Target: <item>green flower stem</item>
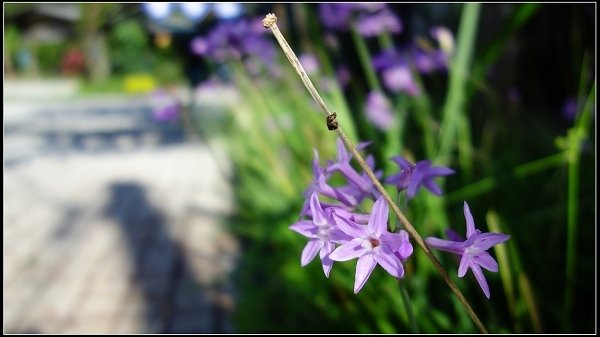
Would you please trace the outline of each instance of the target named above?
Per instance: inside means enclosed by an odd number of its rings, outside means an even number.
[[[392,49],[394,46],[393,39],[390,33],[386,31],[381,34],[378,35],[378,41],[380,46],[384,49]]]
[[[473,52],[477,27],[477,23],[481,4],[477,3],[468,3],[464,5],[457,39],[458,43],[455,57],[454,57],[450,66],[449,79],[449,89],[447,99],[443,111],[443,117],[441,126],[440,145],[440,149],[437,157],[442,160],[442,165],[446,165],[448,161],[449,155],[456,143],[456,136],[458,132],[460,134],[471,131],[467,128],[468,123],[461,123],[461,115],[465,107],[465,90],[472,56]],[[470,152],[459,151],[459,157],[467,155]],[[460,160],[461,163],[470,161],[469,158]]]
[[[411,333],[418,334],[419,332],[416,317],[412,308],[410,297],[408,290],[406,286],[402,280],[398,280],[398,284],[400,289],[401,295],[402,300],[409,317]]]
[[[487,330],[458,287],[415,229],[408,219],[404,215],[387,192],[345,133],[339,125],[334,130],[344,143],[348,151],[350,151],[361,167],[375,186],[385,199],[394,214],[400,219],[406,230],[420,248],[421,248],[445,281],[451,290],[464,307],[467,312],[481,333],[487,333]],[[295,54],[279,30],[276,24],[277,19],[274,14],[268,14],[263,21],[263,26],[270,29],[279,43],[284,53],[296,71],[309,92],[321,108],[326,117],[329,118],[334,115],[327,107],[305,72]]]
[[[353,42],[356,48],[358,54],[359,60],[365,73],[368,84],[371,90],[377,90],[381,92],[382,88],[374,69],[372,65],[370,54],[368,50],[367,46],[364,40],[360,34],[359,34],[354,25],[351,25],[351,34]]]
[[[564,308],[566,317],[570,317],[573,300],[573,283],[575,275],[577,229],[578,225],[579,187],[579,176],[582,144],[586,139],[592,116],[592,111],[595,101],[594,95],[596,87],[595,82],[591,89],[585,106],[576,121],[576,125],[568,132],[567,154],[568,166],[567,214],[567,237],[566,276],[567,280],[565,290],[565,303]],[[570,320],[566,318],[567,323]]]

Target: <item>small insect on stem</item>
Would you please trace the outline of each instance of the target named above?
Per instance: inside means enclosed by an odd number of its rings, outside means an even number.
[[[338,127],[338,123],[336,119],[337,115],[336,113],[332,113],[332,114],[326,116],[326,121],[328,129],[329,130],[336,130]]]

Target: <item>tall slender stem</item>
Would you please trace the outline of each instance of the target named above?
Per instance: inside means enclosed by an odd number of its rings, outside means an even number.
[[[400,220],[409,234],[426,255],[432,262],[453,293],[463,305],[475,324],[482,333],[488,333],[485,327],[468,302],[456,284],[451,278],[410,222],[401,211],[389,195],[345,133],[341,127],[337,126],[334,130],[342,140],[348,151],[350,151],[361,167],[373,183],[377,189],[383,196],[393,212]],[[327,118],[334,117],[335,119],[335,114],[329,110],[306,73],[295,54],[279,30],[276,23],[277,19],[274,14],[268,14],[262,22],[263,26],[270,29],[279,43],[285,54],[309,92]]]

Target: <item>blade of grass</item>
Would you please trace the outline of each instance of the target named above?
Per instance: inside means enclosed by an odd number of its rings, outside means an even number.
[[[461,128],[460,116],[465,108],[465,89],[474,48],[477,25],[481,4],[477,3],[468,3],[463,5],[463,9],[457,39],[457,45],[456,54],[451,63],[449,75],[449,86],[447,98],[443,111],[440,139],[440,145],[437,157],[442,160],[441,165],[447,165],[449,161],[449,156],[456,143],[456,136],[457,132],[470,132],[470,130]],[[461,163],[470,163],[471,159],[468,158],[461,160]],[[459,156],[464,156],[469,153],[459,152]],[[469,171],[469,166],[462,169]],[[463,144],[463,146],[472,146],[469,144]]]
[[[515,296],[512,272],[509,262],[507,250],[505,245],[497,245],[493,247],[498,261],[500,274],[510,314],[513,316],[513,321],[515,318]],[[491,210],[486,213],[486,221],[491,232],[510,234],[503,228],[501,228],[501,223],[498,215],[495,211]]]
[[[564,312],[566,328],[569,328],[570,317],[573,300],[573,281],[575,276],[577,229],[578,225],[579,189],[579,178],[582,144],[586,139],[592,116],[592,108],[595,102],[596,85],[594,83],[589,93],[585,106],[576,122],[575,127],[568,131],[568,147],[567,151],[568,169],[567,212],[567,232],[566,265],[566,279]]]

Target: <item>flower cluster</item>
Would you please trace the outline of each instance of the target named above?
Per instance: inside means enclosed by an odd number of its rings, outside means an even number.
[[[306,201],[301,213],[302,219],[288,228],[310,239],[301,254],[301,265],[306,266],[319,254],[325,277],[329,276],[335,261],[339,262],[357,259],[354,292],[358,293],[365,284],[377,264],[396,278],[403,278],[405,274],[403,263],[412,255],[413,247],[405,230],[400,229],[396,232],[390,231],[388,224],[389,210],[386,201],[365,173],[359,173],[351,164],[352,158],[344,146],[342,140],[337,139],[337,156],[335,161],[328,161],[326,166],[322,167],[319,162],[318,152],[314,150],[313,171],[313,181],[305,192]],[[448,241],[433,237],[426,238],[426,242],[430,247],[457,254],[462,256],[458,273],[459,278],[464,276],[468,268],[472,269],[485,295],[489,298],[489,289],[481,268],[493,271],[498,271],[497,263],[486,250],[509,239],[508,235],[497,233],[482,233],[476,230],[468,205],[464,202],[464,213],[467,220],[467,239],[463,241]],[[452,169],[432,166],[431,161],[425,160],[414,164],[400,156],[391,158],[400,168],[399,172],[383,179],[381,171],[375,171],[375,162],[373,157],[369,155],[366,160],[368,167],[374,171],[377,178],[397,187],[398,193],[406,191],[407,200],[411,200],[422,186],[438,196],[443,192],[433,179],[455,173]],[[347,181],[347,185],[333,186],[328,182],[334,173],[340,173]],[[370,214],[365,214],[358,211],[366,198],[374,201]],[[356,148],[359,152],[368,146],[369,142],[359,144]],[[320,197],[329,199],[323,202]]]
[[[402,31],[402,23],[398,17],[382,3],[325,3],[320,5],[320,16],[324,25],[328,28],[344,31],[349,29],[354,24],[357,31],[362,35],[366,37],[376,36],[384,32],[399,33]]]
[[[193,53],[202,57],[207,57],[219,63],[222,63],[228,60],[236,60],[244,62],[251,72],[256,73],[257,64],[265,65],[270,68],[275,66],[276,50],[271,41],[263,35],[268,32],[262,27],[260,19],[253,19],[243,18],[236,21],[221,21],[211,29],[209,33],[204,36],[198,36],[191,41],[190,47]]]

